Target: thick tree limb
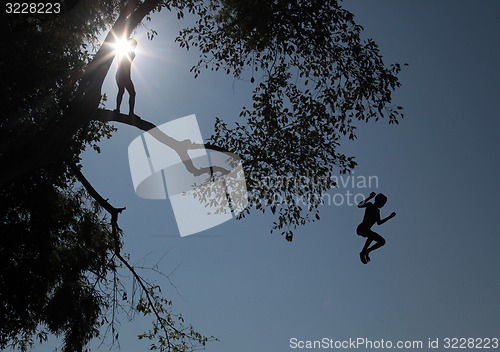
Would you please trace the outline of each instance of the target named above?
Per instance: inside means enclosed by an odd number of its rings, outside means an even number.
[[[162,132],[156,125],[137,116],[131,116],[109,110],[102,109],[98,109],[96,116],[96,120],[103,122],[109,122],[113,121],[122,123],[136,127],[148,133],[157,140],[163,144],[173,149],[179,156],[187,170],[195,176],[206,174],[211,175],[215,172],[219,172],[223,175],[227,175],[230,171],[218,166],[203,167],[197,168],[193,163],[189,155],[189,150],[195,150],[204,148],[224,153],[232,157],[237,157],[237,155],[222,148],[208,144],[194,143],[189,140],[180,141],[173,138]]]
[[[112,233],[115,246],[115,252],[120,252],[119,237],[119,233],[121,230],[118,225],[118,217],[121,212],[126,209],[125,207],[121,208],[116,208],[110,204],[107,200],[103,198],[82,173],[79,167],[75,165],[71,165],[70,167],[73,173],[74,173],[78,180],[84,187],[92,198],[103,208],[111,215],[111,219]]]

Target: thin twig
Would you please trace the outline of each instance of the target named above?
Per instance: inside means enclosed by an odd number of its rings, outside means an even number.
[[[118,225],[118,217],[121,212],[126,209],[125,207],[121,208],[114,208],[107,200],[103,198],[85,177],[77,165],[70,165],[71,169],[90,195],[97,201],[99,205],[103,207],[111,216],[112,235],[114,242],[114,254],[120,261],[132,274],[145,294],[148,304],[156,317],[163,331],[164,331],[168,346],[171,347],[169,332],[167,327],[164,322],[164,320],[156,308],[150,293],[145,282],[130,263],[120,254],[120,236],[121,230]],[[166,322],[169,328],[173,330],[176,333],[182,336],[187,336],[170,323]],[[115,301],[118,298],[114,297]]]

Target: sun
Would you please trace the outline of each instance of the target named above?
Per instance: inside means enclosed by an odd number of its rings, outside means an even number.
[[[117,38],[113,44],[113,48],[114,48],[116,54],[121,56],[126,55],[131,52],[135,51],[135,47],[131,41],[123,38]]]

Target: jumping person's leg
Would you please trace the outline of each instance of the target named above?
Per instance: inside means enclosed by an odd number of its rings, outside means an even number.
[[[374,245],[367,249],[368,253],[369,252],[373,251],[383,246],[386,242],[384,238],[378,234],[374,232],[373,231],[373,235],[371,237],[372,240],[376,242]]]
[[[367,248],[368,248],[372,241],[368,236],[371,231],[369,228],[365,227],[361,224],[356,228],[356,233],[360,236],[367,238],[364,246],[361,252],[359,253],[360,259],[363,264],[367,264],[366,253]]]
[[[356,231],[359,236],[366,237],[366,240],[362,250],[360,253],[360,258],[363,264],[367,264],[370,260],[369,253],[379,248],[385,244],[385,239],[377,233],[371,230],[370,228],[359,225]],[[371,245],[373,241],[376,244]]]
[[[362,250],[363,253],[366,253],[370,245],[373,241],[373,239],[369,238],[367,238],[367,239],[364,246]]]
[[[369,262],[370,261],[370,257],[368,255],[368,249],[373,240],[369,238],[366,239],[368,240],[366,240],[362,250],[360,253],[360,257],[363,264],[365,264]]]
[[[384,238],[377,233],[373,231],[371,231],[371,229],[364,247],[361,253],[365,253],[365,257],[367,262],[371,261],[370,260],[369,253],[383,246],[386,242]],[[369,248],[370,244],[375,240],[375,244],[374,244],[370,247]]]

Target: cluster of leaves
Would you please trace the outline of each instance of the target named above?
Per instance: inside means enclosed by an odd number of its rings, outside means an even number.
[[[151,315],[154,308],[161,317],[154,321],[150,330],[140,335],[138,339],[147,339],[154,342],[150,344],[150,350],[162,352],[173,351],[173,352],[188,351],[192,351],[200,347],[204,347],[208,341],[214,341],[213,337],[209,338],[204,336],[198,332],[190,325],[184,326],[185,321],[182,315],[173,313],[171,309],[172,301],[164,298],[161,294],[161,287],[157,285],[151,285],[147,288],[149,299],[143,294],[135,306],[137,312],[144,315]],[[166,329],[168,333],[161,335],[159,333]],[[150,299],[155,303],[151,305],[149,300]],[[179,323],[181,327],[177,327]]]
[[[87,0],[67,9],[65,14],[50,20],[43,16],[34,16],[27,18],[23,16],[11,16],[5,25],[8,30],[0,40],[1,47],[8,48],[8,55],[3,55],[0,65],[0,75],[2,82],[0,98],[2,103],[2,119],[0,123],[1,142],[0,147],[0,157],[7,156],[13,152],[22,150],[26,155],[33,151],[41,148],[46,142],[46,138],[52,129],[57,129],[61,121],[66,115],[69,106],[75,97],[79,82],[92,56],[87,48],[96,44],[100,31],[112,21],[123,1],[107,1]],[[88,144],[95,146],[102,137],[110,137],[113,130],[111,126],[92,122],[80,130],[66,150],[62,159],[77,161],[79,155]],[[90,15],[93,21],[87,21]]]
[[[117,317],[120,312],[130,316],[135,312],[153,317],[153,328],[138,337],[151,340],[150,349],[158,351],[187,351],[206,344],[209,340],[184,322],[182,316],[171,311],[172,301],[162,298],[160,287],[143,279],[116,250],[117,242],[107,218],[102,215],[101,208],[83,189],[77,189],[77,182],[67,183],[73,176],[69,174],[69,170],[53,168],[35,173],[0,190],[0,286],[0,315],[2,319],[0,326],[0,350],[10,345],[24,351],[34,344],[36,339],[42,342],[46,340],[49,333],[64,337],[64,351],[83,351],[86,344],[93,338],[101,336],[103,343],[108,331],[112,332],[112,341],[118,340]],[[123,269],[134,274],[134,288],[129,298],[127,284],[121,281]],[[137,289],[140,293],[138,301],[134,299]]]
[[[110,137],[112,128],[103,124],[90,123],[76,134],[58,162],[20,177],[0,190],[1,265],[0,278],[1,313],[0,347],[5,347],[8,342],[17,341],[21,346],[27,343],[41,325],[56,334],[65,333],[65,343],[68,350],[77,350],[96,333],[96,326],[103,302],[89,273],[94,273],[95,277],[103,276],[109,268],[110,243],[108,227],[99,216],[96,207],[89,206],[88,195],[74,190],[74,178],[67,166],[78,161],[80,154],[88,144],[95,146],[100,137]],[[119,1],[103,2],[90,0],[63,6],[64,15],[55,18],[51,15],[11,16],[3,23],[5,30],[0,40],[2,48],[8,48],[8,55],[3,55],[0,65],[2,118],[0,122],[0,156],[5,157],[18,150],[26,154],[43,147],[50,130],[57,128],[74,96],[85,67],[92,57],[85,46],[94,43],[100,30],[110,22],[119,5]],[[91,13],[96,22],[88,22],[82,13]],[[46,335],[41,329],[38,336],[43,339]]]
[[[95,286],[106,276],[107,271],[113,268],[111,256],[113,246],[108,225],[99,215],[97,206],[89,202],[84,192],[75,190],[67,183],[69,176],[66,170],[53,168],[49,171],[45,170],[29,175],[0,190],[0,288],[0,314],[2,321],[0,328],[0,348],[4,348],[9,342],[17,341],[21,348],[32,341],[32,336],[37,335],[42,341],[48,332],[65,335],[65,348],[72,351],[81,350],[84,344],[98,334],[99,320],[104,298]]]
[[[255,84],[252,108],[243,108],[240,116],[245,122],[232,127],[218,119],[210,142],[237,154],[244,160],[250,194],[248,212],[252,206],[264,212],[267,207],[279,217],[273,225],[273,230],[279,229],[291,241],[295,227],[319,218],[318,209],[324,192],[335,186],[331,181],[332,172],[349,173],[356,165],[354,158],[340,153],[338,148],[343,138],[355,139],[356,122],[374,120],[387,116],[389,123],[398,123],[401,107],[391,105],[392,93],[400,84],[396,76],[401,68],[399,63],[386,68],[375,41],[362,39],[362,27],[355,23],[353,14],[344,9],[334,0],[249,0],[212,0],[199,10],[200,16],[195,26],[182,31],[177,39],[182,47],[199,47],[202,56],[192,70],[197,77],[203,69],[222,70]]]
[[[0,350],[9,346],[25,350],[37,340],[44,341],[50,332],[64,338],[64,351],[81,351],[90,340],[99,335],[104,325],[115,326],[115,315],[110,321],[107,317],[117,304],[116,290],[120,283],[109,277],[116,277],[122,258],[117,252],[117,233],[103,214],[102,208],[89,193],[82,190],[74,167],[80,160],[80,154],[89,146],[99,151],[98,142],[103,138],[110,138],[114,129],[112,125],[90,120],[70,137],[58,155],[43,155],[43,167],[30,170],[0,188],[0,321]],[[83,77],[94,58],[93,53],[103,30],[109,30],[127,1],[123,0],[83,0],[63,2],[64,15],[10,16],[2,24],[6,34],[0,38],[0,45],[8,50],[8,55],[3,55],[0,65],[2,118],[0,122],[0,157],[14,162],[7,166],[15,168],[16,164],[12,157],[23,158],[44,148],[54,131],[60,128],[61,122],[73,117],[71,107],[80,97],[79,87]],[[171,312],[160,307],[168,302],[155,295],[151,301],[167,320]],[[179,339],[178,346],[189,346],[184,338],[193,335],[196,341],[206,342],[200,334],[184,333]],[[147,336],[153,339],[172,333],[170,325],[165,331],[157,331]],[[127,309],[141,311],[140,307],[127,300]],[[185,331],[182,326],[174,331]],[[173,350],[173,344],[164,348]]]

